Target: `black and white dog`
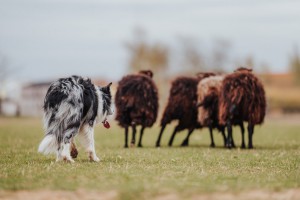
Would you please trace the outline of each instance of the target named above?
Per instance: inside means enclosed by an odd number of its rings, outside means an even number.
[[[78,76],[74,76],[67,78],[62,78],[57,81],[53,82],[47,92],[44,102],[44,119],[45,137],[39,145],[38,151],[45,154],[56,153],[57,157],[57,161],[63,160],[71,162],[75,162],[70,155],[71,147],[76,149],[73,142],[75,136],[78,135],[79,141],[87,151],[90,160],[98,162],[100,159],[96,156],[94,142],[94,125],[99,122],[102,122],[106,128],[109,128],[109,124],[106,120],[108,115],[112,115],[110,87],[112,83],[109,84],[105,87],[99,87],[93,84],[90,79],[85,78]]]

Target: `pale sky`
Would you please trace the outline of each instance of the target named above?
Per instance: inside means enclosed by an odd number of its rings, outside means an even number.
[[[149,40],[161,42],[171,47],[175,47],[178,43],[178,37],[193,37],[201,47],[201,51],[208,51],[213,40],[218,38],[227,40],[231,42],[230,54],[232,60],[246,57],[252,55],[257,66],[267,62],[272,68],[272,72],[287,72],[288,57],[296,45],[300,46],[300,1],[296,0],[176,0],[172,1],[154,0],[149,1],[135,0],[109,0],[105,1],[97,0],[0,0],[0,52],[7,57],[11,66],[18,69],[18,73],[13,73],[13,77],[25,81],[32,81],[49,80],[75,74],[117,80],[126,73],[128,56],[124,43],[133,38],[133,32],[136,27],[142,27],[147,33]],[[172,68],[181,68],[174,57]]]

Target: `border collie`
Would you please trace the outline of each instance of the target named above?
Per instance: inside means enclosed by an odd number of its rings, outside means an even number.
[[[77,156],[77,151],[73,140],[77,134],[79,138],[79,141],[88,153],[88,156],[91,161],[100,161],[95,152],[94,139],[94,127],[97,122],[102,122],[105,127],[109,129],[109,124],[106,120],[108,115],[112,115],[111,100],[111,94],[110,89],[111,83],[104,87],[99,87],[93,84],[90,79],[85,78],[78,76],[74,76],[67,78],[62,78],[57,81],[53,82],[47,92],[44,102],[44,122],[45,136],[39,146],[38,151],[45,154],[56,153],[57,157],[56,161],[63,161],[74,162],[73,158]],[[76,150],[76,155],[71,157],[71,151]]]

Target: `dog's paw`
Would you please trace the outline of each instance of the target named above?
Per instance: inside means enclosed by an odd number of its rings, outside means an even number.
[[[96,156],[92,156],[94,157],[90,157],[90,161],[93,162],[100,162],[100,159]]]
[[[95,156],[92,161],[96,162],[100,162],[100,159],[96,156]]]
[[[95,153],[91,152],[89,152],[89,159],[90,161],[99,162],[100,160],[96,155]]]
[[[72,163],[76,162],[70,157],[65,157],[67,156],[63,157],[63,161]]]
[[[62,156],[62,157],[56,159],[56,162],[60,162],[64,161],[65,162],[74,163],[75,161],[70,157],[66,156]]]

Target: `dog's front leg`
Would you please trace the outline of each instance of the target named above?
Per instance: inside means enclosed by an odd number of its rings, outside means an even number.
[[[61,154],[62,160],[64,160],[64,161],[73,163],[74,161],[71,156],[70,153],[71,143],[69,142],[64,142],[63,147]]]
[[[56,153],[57,155],[56,162],[58,162],[63,160],[61,153],[62,153],[62,145],[59,145],[59,147]]]
[[[91,162],[92,161],[99,162],[100,160],[97,156],[95,151],[94,136],[94,127],[89,125],[85,125],[82,129],[78,135],[80,143],[82,144],[88,154],[88,156]]]
[[[100,160],[97,156],[95,151],[94,136],[94,129],[95,128],[91,127],[89,133],[88,132],[90,143],[88,148],[88,152],[90,161],[92,161],[99,162]]]

